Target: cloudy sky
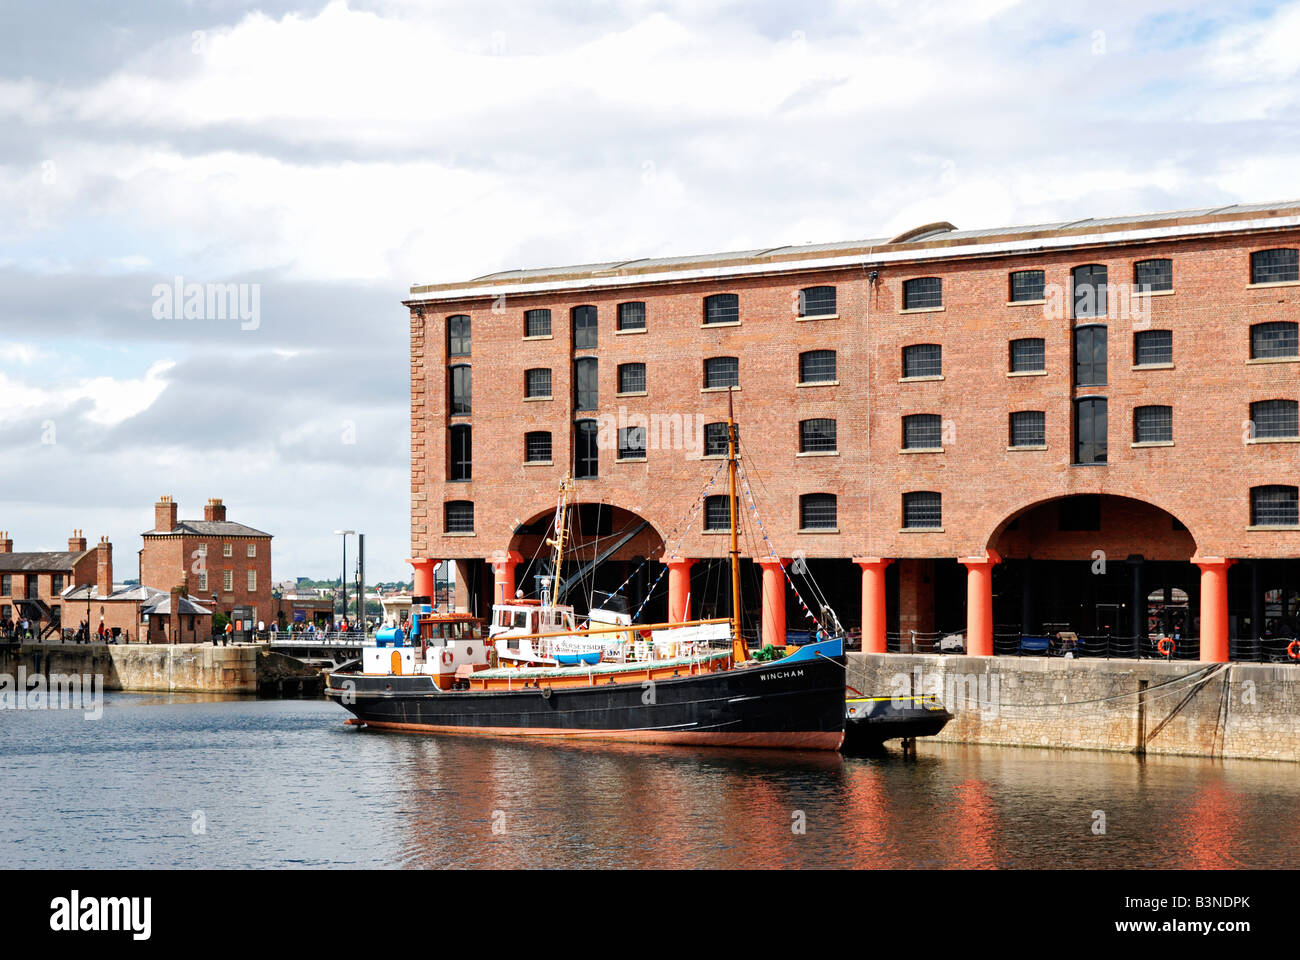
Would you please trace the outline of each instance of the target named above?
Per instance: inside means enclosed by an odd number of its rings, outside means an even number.
[[[275,533],[274,577],[336,575],[339,526],[366,531],[370,578],[407,577],[407,320],[399,301],[412,282],[465,279],[500,269],[873,237],[942,218],[965,228],[1300,197],[1300,3],[994,0],[845,2],[498,2],[158,0],[0,0],[0,439],[0,522],[19,550],[60,548],[74,526],[115,540],[120,578],[134,575],[134,556],[158,495],[170,492],[192,518],[210,495],[225,498],[232,518]],[[158,305],[180,277],[183,284],[238,284],[259,296],[256,319],[171,316]]]

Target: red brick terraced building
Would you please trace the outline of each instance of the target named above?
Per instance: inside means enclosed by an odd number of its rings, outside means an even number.
[[[596,590],[622,589],[645,619],[728,614],[726,591],[718,589],[727,548],[725,500],[718,481],[720,424],[733,398],[754,511],[744,497],[746,629],[776,644],[830,605],[867,650],[928,649],[938,636],[964,631],[970,654],[1032,650],[1038,638],[1078,634],[1083,651],[1120,656],[1163,652],[1206,660],[1286,658],[1300,599],[1300,516],[1297,512],[1300,379],[1300,201],[980,230],[931,223],[892,238],[495,273],[471,281],[411,287],[412,556],[423,579],[435,559],[455,562],[458,607],[484,611],[496,594],[533,591],[545,567],[543,538],[563,476],[578,478],[576,563],[602,557],[569,597],[580,605]]]

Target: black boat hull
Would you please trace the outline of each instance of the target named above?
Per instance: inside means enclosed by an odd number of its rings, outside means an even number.
[[[838,750],[844,737],[844,658],[820,657],[786,665],[779,662],[654,682],[496,691],[440,691],[424,676],[384,676],[333,672],[326,692],[368,727],[415,732],[487,736],[605,740],[686,745]]]

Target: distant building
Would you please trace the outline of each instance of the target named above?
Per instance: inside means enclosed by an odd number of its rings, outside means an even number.
[[[70,612],[64,617],[64,592],[72,586],[95,583],[98,570],[107,554],[108,582],[111,582],[111,544],[105,540],[94,550],[88,550],[86,540],[78,529],[69,540],[67,551],[14,552],[12,540],[7,532],[0,532],[0,620],[19,621],[24,618],[40,622],[41,631],[52,634],[61,626],[75,627],[80,621]]]
[[[238,611],[249,609],[253,621],[272,619],[276,608],[272,595],[271,568],[271,535],[241,523],[227,520],[226,508],[221,499],[210,499],[205,507],[203,520],[178,520],[178,504],[169,496],[162,496],[155,506],[155,524],[153,529],[142,534],[143,546],[140,552],[140,583],[166,592],[187,583],[187,592],[211,603],[213,613],[220,612],[233,619]]]

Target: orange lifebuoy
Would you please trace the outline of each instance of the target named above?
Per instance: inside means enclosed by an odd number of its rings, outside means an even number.
[[[441,656],[442,663],[444,666],[449,665],[453,662],[453,654],[448,650],[444,649]]]
[[[1294,660],[1300,660],[1300,640],[1294,640],[1287,646],[1287,652],[1289,657]]]
[[[1157,649],[1163,656],[1167,657],[1171,656],[1176,648],[1174,641],[1168,637],[1162,637],[1157,644]]]

